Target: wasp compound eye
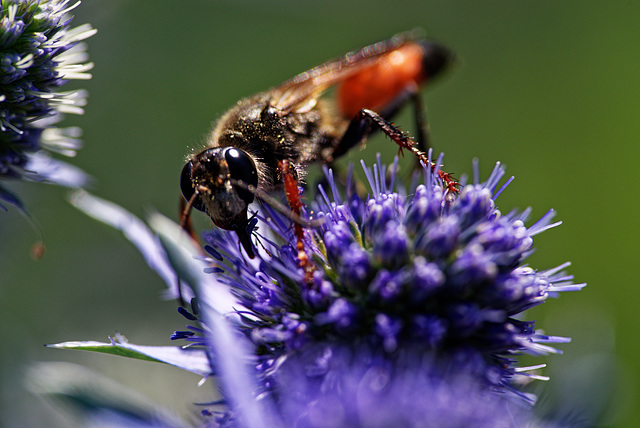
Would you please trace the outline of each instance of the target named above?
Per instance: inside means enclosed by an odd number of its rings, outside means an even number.
[[[243,182],[244,184],[256,187],[258,183],[258,179],[257,170],[254,162],[246,152],[235,148],[228,148],[224,154],[228,167],[230,177],[234,180]],[[247,204],[251,203],[253,201],[254,197],[253,193],[248,190],[235,185],[234,187],[239,197]]]
[[[192,175],[192,171],[193,163],[190,161],[186,163],[181,172],[180,179],[180,186],[182,194],[186,201],[188,201],[194,196],[195,190],[193,184]],[[205,208],[200,198],[199,197],[194,200],[192,207],[200,211],[205,211]]]

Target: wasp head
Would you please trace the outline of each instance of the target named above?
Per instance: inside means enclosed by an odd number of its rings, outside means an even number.
[[[218,147],[207,149],[192,157],[183,168],[180,180],[180,185],[183,196],[195,209],[206,212],[217,226],[223,229],[235,231],[250,258],[254,256],[248,228],[248,206],[254,199],[254,195],[246,186],[258,186],[258,175],[255,163],[248,153],[235,147]]]

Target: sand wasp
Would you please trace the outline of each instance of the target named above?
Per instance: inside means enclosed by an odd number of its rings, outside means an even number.
[[[192,208],[206,212],[218,227],[236,232],[240,242],[249,257],[255,257],[250,237],[248,207],[257,195],[284,188],[284,174],[290,174],[296,180],[302,180],[310,163],[331,163],[367,138],[373,132],[382,131],[404,149],[411,151],[426,164],[427,139],[423,109],[419,91],[421,86],[443,72],[453,62],[453,53],[440,44],[415,38],[411,33],[402,33],[389,39],[346,54],[302,73],[274,88],[241,100],[221,117],[208,137],[207,148],[190,156],[181,173],[180,185],[186,204],[182,212],[182,225],[186,223]],[[407,102],[413,104],[417,126],[416,142],[388,122]],[[335,85],[335,101],[320,96]],[[291,191],[287,189],[287,198],[298,198]]]

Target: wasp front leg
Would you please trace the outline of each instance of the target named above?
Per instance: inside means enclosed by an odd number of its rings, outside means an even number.
[[[294,167],[288,160],[281,160],[278,165],[284,184],[286,198],[293,213],[296,218],[301,218],[303,205],[301,201],[298,187],[298,183]],[[299,267],[304,270],[305,283],[312,284],[314,268],[305,249],[304,242],[304,230],[300,222],[294,221],[293,226],[296,239],[296,247]]]

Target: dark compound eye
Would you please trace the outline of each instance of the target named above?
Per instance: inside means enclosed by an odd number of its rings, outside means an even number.
[[[225,152],[225,157],[229,170],[230,177],[235,180],[240,181],[248,185],[257,186],[258,180],[257,170],[253,161],[248,154],[241,150],[234,148],[228,148]],[[235,189],[238,195],[244,202],[248,204],[252,202],[255,196],[249,191],[238,186],[234,186]]]
[[[189,201],[195,192],[195,190],[193,186],[193,182],[191,177],[192,163],[190,160],[183,168],[181,172],[180,179],[180,188],[183,196],[187,202]],[[200,211],[205,211],[205,208],[200,198],[199,197],[194,200],[192,207]]]

